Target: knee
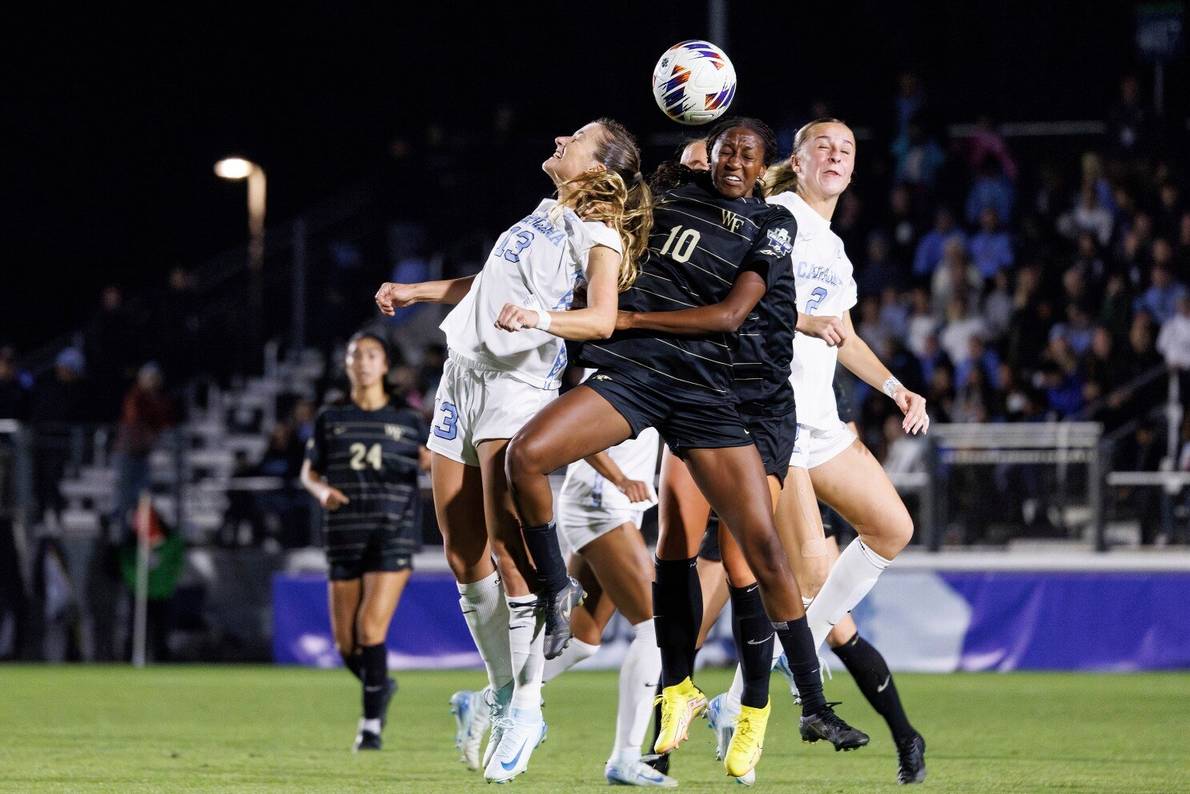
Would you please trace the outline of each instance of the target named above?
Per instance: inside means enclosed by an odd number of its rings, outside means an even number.
[[[506,475],[510,482],[515,482],[522,478],[543,475],[549,473],[543,469],[544,451],[541,444],[531,436],[527,437],[518,432],[510,441],[505,451],[506,458],[505,463]]]
[[[748,550],[747,565],[762,587],[769,588],[779,581],[791,578],[784,550],[777,536],[773,534],[753,541],[748,544]]]
[[[386,638],[386,633],[387,625],[378,620],[365,619],[361,621],[358,631],[360,644],[364,646],[370,646],[384,643]]]
[[[478,539],[462,542],[457,539],[444,538],[444,553],[449,567],[457,581],[472,581],[480,577],[476,575],[481,569],[489,567],[485,563],[489,558],[486,536]]]

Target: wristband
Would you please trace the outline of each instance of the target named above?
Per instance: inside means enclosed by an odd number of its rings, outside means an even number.
[[[889,377],[884,383],[882,387],[883,392],[891,399],[894,398],[896,391],[903,388],[903,384],[895,377]]]
[[[537,330],[548,331],[551,325],[552,319],[549,312],[543,310],[538,312],[538,319],[536,325],[534,326]]]

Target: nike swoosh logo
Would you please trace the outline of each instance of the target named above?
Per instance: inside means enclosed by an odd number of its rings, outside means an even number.
[[[882,692],[887,688],[891,681],[891,675],[889,675],[882,684],[878,686],[876,690],[878,693]]]
[[[757,646],[765,643],[772,639],[774,635],[770,635],[769,637],[759,641],[752,640],[748,640],[747,643],[749,645]]]
[[[524,749],[528,742],[527,738],[522,744],[517,753],[510,762],[501,762],[502,768],[506,771],[511,771],[517,764]]]
[[[638,772],[637,777],[642,780],[654,783],[659,783],[663,782],[664,778],[658,774],[650,776],[648,773]]]

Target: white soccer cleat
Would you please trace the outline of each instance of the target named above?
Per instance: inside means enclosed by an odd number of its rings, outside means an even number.
[[[774,669],[778,670],[786,679],[795,705],[801,705],[800,696],[786,654],[781,653],[774,665]],[[819,655],[818,659],[820,668],[820,679],[825,683],[833,678],[832,671],[824,656]]]
[[[546,739],[547,727],[539,710],[510,709],[509,715],[493,722],[493,737],[497,726],[501,729],[499,742],[485,767],[484,776],[489,783],[507,783],[526,771],[533,750]]]
[[[641,761],[617,761],[609,760],[605,766],[604,775],[610,785],[621,785],[647,787],[674,788],[678,786],[677,780],[654,769]]]
[[[495,750],[499,744],[506,720],[502,719],[506,716],[513,690],[513,685],[510,681],[503,689],[495,691],[489,686],[482,691],[483,701],[487,709],[490,731],[487,744],[482,759],[482,767],[486,769]]]
[[[453,694],[450,701],[450,709],[456,720],[455,746],[460,752],[460,758],[471,771],[481,769],[480,758],[480,748],[490,722],[489,707],[484,697],[486,690],[478,692],[462,690]]]
[[[716,759],[722,761],[727,753],[734,731],[736,715],[730,714],[725,707],[725,694],[720,694],[709,700],[706,712],[708,726],[716,733]]]

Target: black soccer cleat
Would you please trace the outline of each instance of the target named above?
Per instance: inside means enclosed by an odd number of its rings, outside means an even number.
[[[670,766],[670,753],[664,753],[662,754],[654,754],[646,755],[641,757],[641,762],[652,768],[656,771],[664,775],[668,775]]]
[[[545,594],[539,597],[544,610],[544,636],[543,647],[545,659],[553,659],[561,654],[569,642],[572,635],[570,622],[573,609],[581,604],[585,595],[582,586],[573,577],[568,577],[568,583],[563,589],[555,593]]]
[[[863,732],[850,726],[833,711],[833,705],[839,705],[835,703],[827,703],[824,709],[814,714],[802,716],[800,722],[800,733],[803,740],[811,743],[821,740],[830,741],[834,746],[836,751],[857,749],[869,744],[869,736]]]
[[[926,779],[926,768],[924,757],[926,746],[924,739],[921,735],[916,733],[906,739],[896,742],[899,762],[897,781],[899,785],[921,783]]]
[[[381,709],[381,714],[380,719],[382,729],[386,726],[388,710],[393,697],[398,690],[398,684],[395,679],[391,677],[387,679]]]
[[[357,752],[361,751],[382,750],[382,745],[381,735],[365,730],[361,730],[357,735],[352,750]]]

